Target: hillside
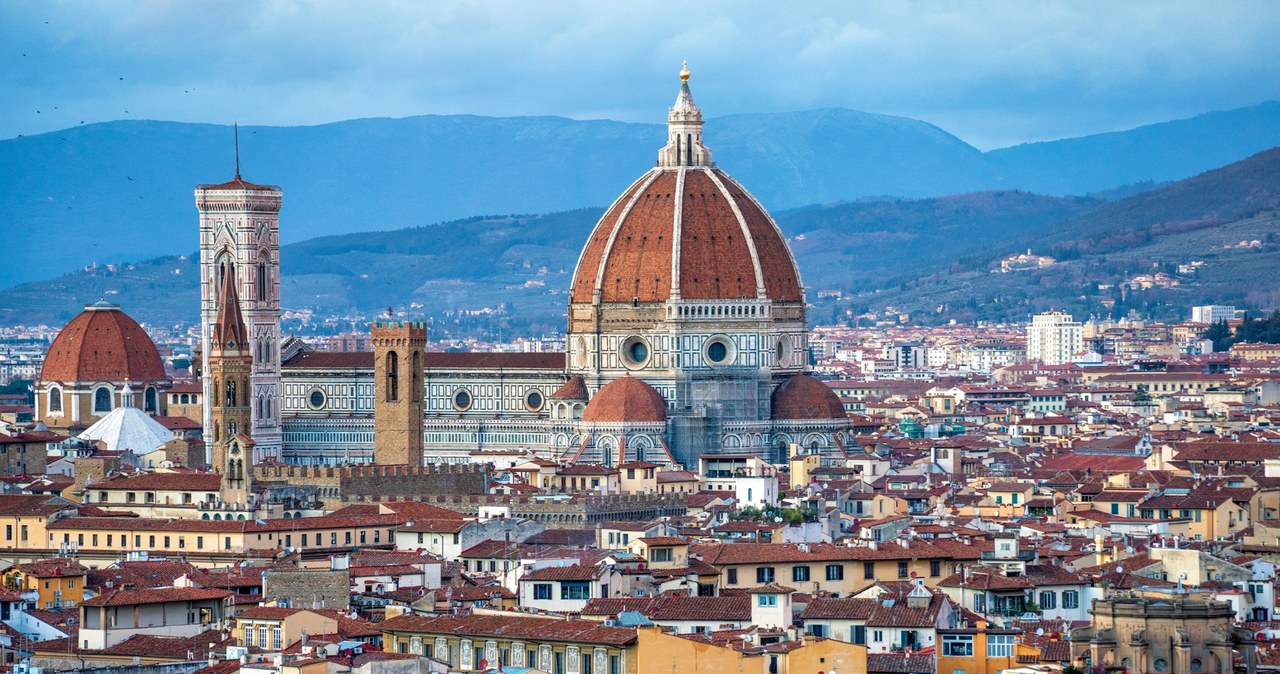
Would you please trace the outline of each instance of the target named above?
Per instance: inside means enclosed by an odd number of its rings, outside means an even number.
[[[1029,314],[1057,306],[1079,315],[1116,315],[1132,309],[1169,319],[1184,319],[1188,305],[1218,303],[1274,308],[1280,300],[1275,274],[1280,268],[1280,152],[1279,147],[1230,165],[1102,206],[1052,226],[1029,231],[983,254],[962,257],[954,267],[923,276],[882,294],[864,294],[851,300],[849,308],[877,310],[892,309],[940,319],[1023,319]],[[1047,269],[1007,274],[990,274],[991,264],[1004,255],[1030,245],[1061,258],[1061,263]],[[1162,272],[1171,279],[1168,287],[1141,288],[1138,277]],[[1179,266],[1201,261],[1194,272],[1179,270]]]
[[[282,247],[283,299],[285,307],[326,316],[373,317],[390,306],[416,316],[430,316],[442,321],[459,321],[455,329],[464,332],[477,326],[452,312],[506,306],[506,324],[530,332],[562,329],[567,289],[582,246],[602,212],[597,208],[540,215],[481,217],[409,229],[322,237]],[[977,253],[1011,232],[1028,231],[1096,208],[1101,202],[1079,198],[1067,199],[1016,192],[989,192],[928,199],[873,201],[809,207],[779,213],[778,222],[791,241],[810,291],[838,287],[877,288],[886,280],[927,274],[962,252]],[[198,304],[198,278],[192,258],[166,257],[110,268],[101,266],[45,282],[35,282],[0,292],[0,325],[18,322],[58,324],[70,318],[81,306],[104,296],[123,305],[138,319],[162,324],[194,321]],[[302,330],[301,325],[287,323],[286,329]]]
[[[458,115],[356,120],[311,127],[246,127],[240,130],[244,177],[283,186],[282,240],[287,243],[333,234],[413,227],[485,213],[547,213],[606,204],[651,163],[666,134],[662,125],[540,117],[496,118]],[[774,211],[872,196],[926,197],[985,190],[1028,190],[1051,194],[1082,194],[1142,183],[1175,180],[1280,144],[1280,104],[1268,104],[1110,134],[981,152],[935,126],[917,120],[838,109],[731,116],[708,120],[706,138],[717,159]],[[140,260],[197,247],[192,190],[197,184],[225,180],[232,172],[231,130],[224,126],[142,121],[124,121],[79,126],[53,133],[0,141],[0,208],[6,217],[5,242],[11,250],[32,251],[0,265],[0,287],[46,278],[90,264]]]
[[[325,235],[413,227],[485,213],[539,213],[606,205],[653,162],[666,137],[665,126],[556,118],[493,118],[457,115],[355,120],[313,127],[247,127],[240,129],[243,175],[250,180],[280,185],[284,191],[281,238],[286,244]],[[160,122],[114,122],[74,128],[51,134],[0,141],[0,208],[7,215],[6,244],[42,254],[15,259],[0,268],[0,288],[90,264],[135,260],[198,247],[193,191],[196,184],[225,181],[234,169],[230,127]],[[735,170],[767,206],[777,209],[868,194],[926,195],[935,190],[962,191],[986,174],[979,151],[923,122],[840,109],[777,115],[742,115],[709,122],[707,138],[719,161]],[[141,226],[159,236],[137,237]]]

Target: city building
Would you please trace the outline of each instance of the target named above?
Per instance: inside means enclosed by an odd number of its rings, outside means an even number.
[[[1201,306],[1193,306],[1191,310],[1191,323],[1211,324],[1232,321],[1237,318],[1237,310],[1235,306],[1227,305],[1205,305]]]
[[[1071,362],[1072,357],[1082,352],[1084,348],[1082,326],[1068,314],[1061,312],[1048,312],[1034,317],[1027,331],[1026,357],[1030,361],[1053,365]]]
[[[429,463],[467,462],[477,449],[533,449],[562,462],[590,462],[612,466],[632,460],[693,467],[702,454],[747,453],[783,462],[792,443],[827,456],[842,456],[851,439],[850,419],[830,388],[808,375],[808,336],[803,288],[796,263],[777,225],[750,193],[714,163],[702,139],[703,115],[692,99],[686,70],[668,120],[668,142],[660,151],[657,165],[634,182],[607,210],[586,242],[569,291],[567,353],[421,353],[422,454]],[[419,372],[406,361],[394,374],[370,353],[323,353],[289,343],[282,350],[282,459],[290,463],[322,465],[375,461],[375,410],[393,376],[408,384]],[[202,259],[206,260],[205,311],[210,322],[217,316],[215,265],[251,265],[239,284],[253,341],[279,327],[263,318],[265,307],[278,305],[278,263],[272,247],[280,192],[236,180],[224,186],[200,188],[202,203],[231,199],[232,223],[259,248],[219,239],[221,211],[202,209]],[[254,397],[269,390],[275,360],[254,363]],[[255,409],[253,434],[260,458],[272,455],[261,447],[273,417]],[[415,449],[395,461],[420,462]]]
[[[143,328],[116,305],[99,302],[88,306],[62,329],[49,347],[35,388],[36,419],[54,432],[76,436],[120,406],[135,406],[149,414],[166,415],[167,395],[170,380],[155,344]]]

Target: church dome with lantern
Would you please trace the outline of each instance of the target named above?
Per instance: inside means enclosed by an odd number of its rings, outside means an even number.
[[[37,384],[37,415],[51,430],[73,432],[85,429],[120,406],[136,406],[147,413],[160,414],[164,406],[162,391],[168,388],[169,382],[164,364],[152,339],[139,324],[116,305],[101,301],[87,307],[60,331],[47,352]]]

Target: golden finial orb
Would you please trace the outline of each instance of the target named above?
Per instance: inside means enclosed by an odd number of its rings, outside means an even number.
[[[688,65],[687,60],[682,63],[682,69],[679,75],[682,81],[687,83],[688,80],[691,74],[688,69]]]

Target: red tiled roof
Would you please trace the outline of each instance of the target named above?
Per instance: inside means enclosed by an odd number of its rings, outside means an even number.
[[[280,188],[276,186],[254,184],[245,180],[237,173],[232,180],[218,184],[201,184],[196,188],[200,190],[219,190],[234,191],[243,190],[280,192]]]
[[[551,399],[570,400],[578,400],[585,401],[589,398],[589,394],[582,376],[574,376],[567,381],[564,385],[551,395]]]
[[[565,366],[565,354],[560,352],[428,352],[423,354],[424,369],[518,369],[563,370]]]
[[[684,299],[754,299],[759,284],[773,301],[801,301],[802,293],[798,272],[788,246],[770,217],[747,192],[723,171],[710,167],[694,169],[655,169],[625,191],[600,220],[584,248],[570,291],[573,303],[591,302],[597,289],[603,302],[659,302],[669,299],[676,282]],[[675,230],[676,208],[680,209],[681,229]],[[677,189],[679,175],[683,175],[683,191]],[[758,259],[761,275],[757,279],[755,263]],[[751,241],[742,235],[744,224]]]
[[[81,605],[90,607],[119,606],[219,599],[224,599],[234,594],[226,590],[189,587],[185,588],[159,588],[136,590],[113,590],[83,601]]]
[[[43,362],[40,379],[45,382],[122,381],[159,382],[167,378],[163,363],[153,342],[140,325],[116,306],[101,303],[86,309],[65,326],[52,343]]]
[[[252,620],[282,620],[297,613],[301,612],[306,609],[299,608],[256,606],[245,610],[236,616],[237,619]]]
[[[624,646],[634,643],[638,637],[634,628],[609,627],[593,620],[562,620],[517,616],[478,615],[430,618],[404,614],[379,623],[378,628],[384,632],[402,632],[426,634],[457,635],[496,638]]]
[[[215,492],[220,491],[221,477],[215,473],[191,473],[187,472],[169,473],[152,472],[129,476],[118,476],[92,485],[89,489],[100,490],[124,490],[135,491],[168,490]]]
[[[537,569],[524,574],[521,578],[521,582],[530,581],[591,581],[599,578],[601,571],[600,567],[590,566],[573,565],[569,566],[556,566]]]
[[[848,416],[839,398],[828,385],[808,375],[802,373],[791,376],[776,388],[771,396],[772,418],[783,420],[818,420],[833,419],[846,420]]]
[[[600,388],[587,405],[581,417],[582,421],[598,423],[638,422],[660,422],[666,419],[667,403],[660,393],[650,385],[630,375],[626,375],[611,382]]]
[[[615,616],[622,612],[631,611],[646,613],[650,606],[655,602],[657,598],[640,598],[620,597],[618,598],[597,598],[589,600],[580,613],[584,616]]]
[[[87,573],[88,569],[74,560],[66,558],[54,558],[35,561],[23,564],[17,565],[17,569],[26,575],[37,578],[42,578],[72,576],[79,576]]]
[[[749,622],[752,615],[751,596],[736,596],[705,597],[697,596],[663,596],[658,598],[648,609],[644,615],[654,621],[702,621]]]

